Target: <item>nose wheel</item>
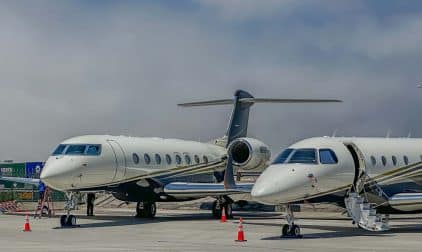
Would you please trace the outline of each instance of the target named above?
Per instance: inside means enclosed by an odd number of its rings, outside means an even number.
[[[302,238],[300,227],[294,223],[294,215],[290,204],[289,203],[286,207],[286,217],[285,217],[288,224],[283,225],[282,229],[282,233],[281,238]]]
[[[62,227],[71,227],[76,226],[76,216],[72,215],[62,215],[60,219],[61,228]]]

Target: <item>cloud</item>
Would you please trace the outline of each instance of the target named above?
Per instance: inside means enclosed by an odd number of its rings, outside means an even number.
[[[421,94],[413,88],[420,82],[421,45],[417,28],[422,20],[420,13],[403,10],[398,14],[385,18],[358,0],[349,7],[342,3],[332,4],[332,1],[313,1],[309,4],[296,1],[240,1],[195,1],[196,7],[190,8],[157,2],[115,2],[99,3],[42,1],[36,4],[21,4],[17,2],[0,3],[0,113],[3,117],[0,126],[0,159],[33,160],[45,159],[53,148],[65,138],[86,134],[102,134],[170,137],[206,141],[224,134],[231,107],[214,107],[198,109],[180,109],[175,104],[186,101],[230,97],[237,88],[246,89],[258,97],[341,98],[346,102],[338,105],[255,105],[251,113],[249,134],[261,139],[272,147],[274,152],[294,141],[310,136],[329,135],[338,128],[338,135],[384,135],[388,128],[393,129],[393,135],[406,135],[410,129],[415,137],[421,134],[418,106]]]
[[[253,19],[265,17],[266,18],[275,16],[281,13],[286,13],[291,10],[297,6],[301,5],[300,1],[290,0],[268,0],[264,1],[244,0],[193,0],[206,8],[210,8],[219,13],[219,15],[226,19],[233,20],[238,20]]]

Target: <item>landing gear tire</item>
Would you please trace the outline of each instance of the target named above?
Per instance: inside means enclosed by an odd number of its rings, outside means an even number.
[[[66,215],[62,215],[60,218],[60,223],[61,227],[65,227],[67,222],[67,216]]]
[[[69,227],[76,226],[76,216],[72,215],[66,216],[68,215],[63,215],[60,217],[60,221],[61,227]]]
[[[214,201],[212,207],[212,214],[213,218],[217,219],[220,218],[221,214],[221,210],[219,206],[218,205],[218,201]]]
[[[293,225],[293,226],[290,232],[292,236],[299,237],[301,237],[300,231],[300,227],[297,225]]]
[[[67,222],[67,225],[70,226],[76,226],[76,216],[73,215],[69,215]]]
[[[301,231],[299,226],[298,225],[294,225],[290,228],[291,227],[287,224],[284,224],[282,228],[282,237],[300,238],[302,237],[301,235]]]
[[[290,229],[288,224],[284,224],[286,225],[283,225],[282,230],[282,236],[286,236],[289,235],[289,229]]]
[[[222,212],[223,207],[224,207],[226,216],[226,218],[231,219],[233,218],[233,215],[232,204],[228,203],[221,203],[217,200],[213,202],[212,210],[212,214],[213,218],[217,219],[221,218]]]
[[[139,202],[137,203],[136,212],[136,217],[141,218],[154,218],[156,214],[157,209],[156,204],[155,202]]]

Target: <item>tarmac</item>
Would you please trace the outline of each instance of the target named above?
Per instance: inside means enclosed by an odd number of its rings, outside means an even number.
[[[32,232],[22,232],[24,221],[24,215],[0,215],[0,245],[1,251],[40,251],[44,252],[51,251],[314,251],[343,251],[422,251],[422,215],[393,216],[390,223],[392,228],[389,232],[373,233],[358,229],[352,224],[350,219],[340,214],[315,212],[297,213],[298,219],[296,223],[301,226],[304,237],[300,239],[280,239],[281,225],[285,223],[283,216],[276,213],[239,212],[235,214],[235,219],[222,223],[215,219],[211,219],[209,211],[197,210],[160,210],[155,219],[134,219],[132,209],[102,209],[93,217],[82,216],[82,211],[77,214],[79,227],[71,228],[60,228],[58,217],[38,219],[30,218]],[[238,225],[238,217],[244,217],[244,230],[247,241],[242,243],[236,242]]]

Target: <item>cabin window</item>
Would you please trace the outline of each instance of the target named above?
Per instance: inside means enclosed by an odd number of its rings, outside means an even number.
[[[286,149],[282,152],[274,159],[273,164],[280,164],[285,163],[285,162],[293,151],[295,150],[293,149],[287,148],[289,149]]]
[[[305,149],[298,149],[293,153],[291,159],[290,157],[289,163],[311,164],[317,164],[316,151],[316,149],[313,149],[307,148]]]
[[[185,155],[185,160],[186,164],[190,165],[191,163],[191,159],[189,155]]]
[[[320,160],[321,164],[334,164],[338,163],[338,160],[336,154],[330,149],[320,149],[319,152]]]
[[[181,155],[176,154],[175,159],[177,164],[180,165],[182,161],[181,157],[179,156]]]
[[[199,164],[200,163],[200,159],[198,155],[194,155],[194,159],[196,164]]]
[[[409,160],[407,156],[404,156],[403,158],[405,165],[408,165],[409,164]]]
[[[156,164],[159,164],[157,165],[161,164],[161,156],[159,154],[155,154],[155,158]]]
[[[133,152],[132,157],[134,164],[139,164],[140,158],[139,160],[139,156],[135,153],[134,154]]]
[[[207,156],[203,156],[204,163],[208,163],[208,161],[209,161]]]
[[[151,160],[150,156],[148,154],[144,154],[144,160],[146,164],[150,164]]]
[[[392,161],[394,166],[397,166],[397,160],[396,156],[392,156]]]
[[[165,156],[167,164],[169,164],[170,165],[172,161],[171,156],[169,154],[165,154],[167,155]]]
[[[376,162],[377,164],[376,159],[374,156],[371,156],[371,159],[370,157],[372,165],[375,166],[376,166]]]
[[[383,166],[386,166],[387,162],[387,160],[385,156],[381,156],[383,157],[381,158]]]

